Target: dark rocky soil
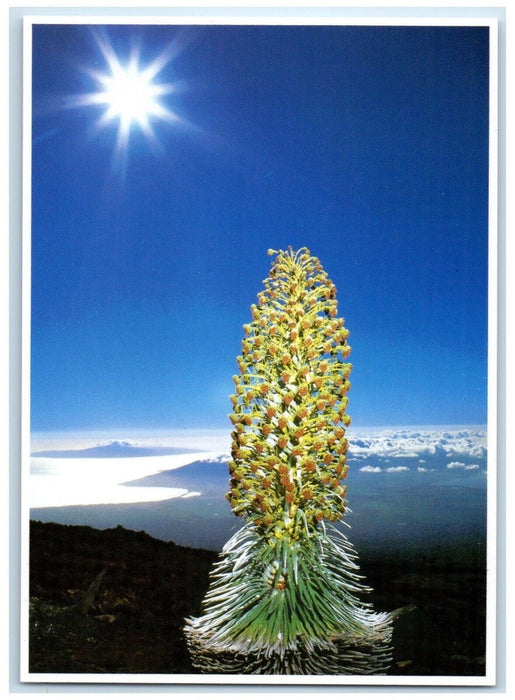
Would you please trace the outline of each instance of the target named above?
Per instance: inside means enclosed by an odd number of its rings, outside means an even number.
[[[199,615],[201,601],[208,587],[210,569],[218,553],[200,549],[192,549],[155,539],[143,532],[132,532],[121,527],[105,530],[32,521],[31,526],[30,559],[30,594],[29,669],[31,673],[114,674],[191,674],[196,672],[191,665],[182,632],[184,617]],[[485,674],[485,570],[482,562],[457,560],[451,554],[447,557],[366,555],[361,557],[362,570],[373,590],[370,598],[376,610],[396,611],[394,629],[394,657],[390,675],[480,676]]]

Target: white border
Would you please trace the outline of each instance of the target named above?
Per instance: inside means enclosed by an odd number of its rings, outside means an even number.
[[[496,646],[497,488],[497,349],[498,190],[498,19],[490,17],[462,17],[457,7],[456,16],[424,17],[368,16],[358,17],[335,14],[343,8],[334,8],[334,14],[311,14],[313,8],[306,8],[301,15],[290,14],[287,8],[271,8],[287,10],[287,14],[219,14],[95,15],[45,15],[29,14],[23,17],[23,178],[22,240],[22,338],[21,457],[22,479],[21,508],[21,544],[20,681],[26,683],[87,684],[207,684],[338,686],[420,686],[479,687],[496,685]],[[487,651],[485,676],[276,676],[160,674],[62,674],[28,673],[29,532],[30,512],[25,486],[30,465],[30,331],[31,309],[30,304],[31,254],[31,101],[32,25],[37,24],[65,24],[132,25],[187,25],[382,26],[483,26],[490,29],[489,239],[488,366],[488,486],[487,586]]]
[[[489,125],[489,192],[488,301],[488,365],[487,388],[488,392],[487,435],[488,459],[487,474],[487,596],[486,677],[496,678],[496,654],[497,586],[497,478],[498,417],[497,413],[498,391],[498,375],[497,371],[498,351],[498,230],[499,219],[498,212],[499,203],[498,186],[499,112],[498,27],[497,23],[490,27],[490,70],[489,74],[490,96]]]
[[[349,16],[301,15],[244,15],[240,14],[216,15],[119,15],[84,15],[80,16],[70,15],[28,15],[24,17],[24,26],[30,26],[34,24],[111,25],[149,25],[174,26],[179,25],[230,26],[279,26],[423,26],[480,26],[497,28],[498,20],[490,18],[436,17],[428,18],[384,16]]]
[[[21,376],[21,512],[20,534],[21,538],[20,635],[20,660],[21,668],[28,668],[29,556],[30,505],[28,501],[28,480],[30,472],[30,400],[31,366],[31,215],[32,127],[32,80],[31,76],[32,54],[32,34],[29,30],[29,23],[24,20],[23,35],[23,74],[22,97],[23,120],[22,135],[22,189],[22,317],[21,321],[22,341]],[[20,676],[21,680],[25,680],[23,671]]]

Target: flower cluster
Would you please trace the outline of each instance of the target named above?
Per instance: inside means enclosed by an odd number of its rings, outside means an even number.
[[[230,418],[234,428],[232,434],[231,487],[227,497],[234,512],[249,519],[272,543],[286,536],[294,540],[311,531],[323,520],[340,520],[346,509],[346,487],[342,482],[347,474],[345,429],[351,421],[346,412],[352,365],[346,361],[350,351],[343,319],[337,317],[336,289],[317,259],[305,247],[296,252],[290,249],[268,252],[276,257],[255,305],[251,305],[252,321],[245,325],[241,354],[237,359],[240,373],[234,377],[235,392],[231,397],[233,408]]]

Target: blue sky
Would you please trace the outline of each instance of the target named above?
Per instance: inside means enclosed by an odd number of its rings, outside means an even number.
[[[353,373],[349,409],[355,425],[478,424],[486,421],[488,216],[488,29],[480,27],[244,27],[110,26],[105,28],[46,24],[33,27],[32,308],[31,430],[35,431],[226,427],[243,324],[269,270],[268,248],[308,247],[320,260],[337,287],[340,312],[351,333]],[[140,67],[149,66],[168,50],[154,81],[175,88],[158,99],[175,120],[152,118],[153,142],[135,125],[122,152],[116,152],[118,120],[99,125],[105,104],[78,104],[77,96],[99,92],[99,83],[90,72],[110,73],[102,47],[110,47],[122,65],[138,45]]]

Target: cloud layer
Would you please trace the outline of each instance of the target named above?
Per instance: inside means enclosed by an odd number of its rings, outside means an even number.
[[[178,446],[170,447],[170,440],[156,437],[138,441],[126,439],[73,445],[54,441],[51,448],[32,455],[28,490],[30,507],[35,508],[59,506],[148,502],[178,498],[189,498],[201,492],[205,477],[193,488],[182,488],[181,480],[175,480],[174,487],[161,485],[163,480],[144,486],[127,484],[197,462],[207,465],[227,463],[230,456],[220,435],[208,433],[178,440]],[[408,475],[422,479],[424,475],[433,473],[462,475],[485,474],[487,465],[487,438],[485,429],[478,428],[442,429],[408,429],[349,432],[348,462],[353,474],[391,474],[393,480]],[[222,493],[226,489],[225,471],[218,490]]]
[[[358,432],[353,436],[349,434],[349,462],[367,461],[360,469],[366,472],[378,471],[377,464],[370,465],[371,458],[384,462],[385,471],[405,471],[413,468],[422,473],[431,469],[445,466],[450,469],[462,468],[466,470],[477,469],[486,466],[487,450],[487,434],[485,428],[472,427],[455,429],[442,428],[428,429],[389,429],[371,432]]]
[[[31,459],[31,471],[28,482],[29,508],[38,508],[61,506],[134,503],[157,501],[194,495],[185,488],[147,487],[136,487],[124,485],[126,482],[140,479],[148,475],[179,468],[197,460],[206,458],[205,452],[153,457],[127,457],[61,458],[37,457]]]

